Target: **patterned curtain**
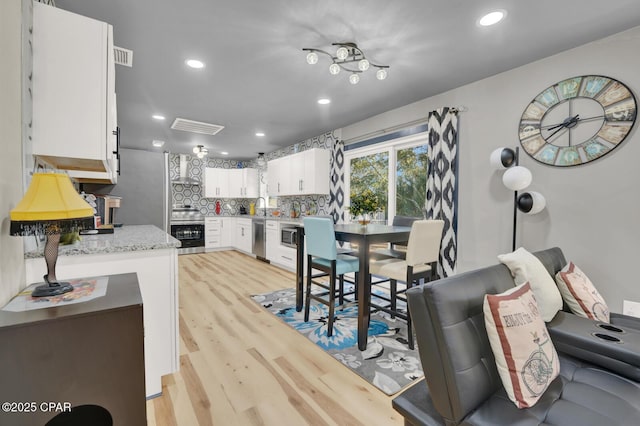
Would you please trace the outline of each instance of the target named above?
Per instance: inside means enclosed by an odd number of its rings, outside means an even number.
[[[344,177],[345,170],[344,159],[344,141],[336,140],[333,145],[331,167],[330,199],[329,206],[334,223],[344,223],[345,180]]]
[[[429,137],[429,160],[427,186],[426,219],[444,219],[443,237],[438,265],[438,273],[440,277],[445,277],[455,274],[456,270],[457,250],[457,133],[457,110],[445,107],[429,113],[428,119]]]

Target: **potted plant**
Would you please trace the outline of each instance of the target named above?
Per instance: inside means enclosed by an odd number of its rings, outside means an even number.
[[[353,217],[357,217],[359,222],[364,225],[370,222],[370,215],[381,210],[382,206],[379,197],[374,192],[369,189],[367,189],[358,194],[352,193],[350,197],[350,205],[348,209]]]

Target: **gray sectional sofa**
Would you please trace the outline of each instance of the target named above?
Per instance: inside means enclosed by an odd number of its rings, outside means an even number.
[[[562,311],[546,326],[560,357],[560,376],[555,379],[534,407],[519,410],[508,398],[497,372],[492,351],[485,330],[483,311],[483,298],[486,293],[497,294],[515,286],[507,266],[499,264],[433,282],[412,289],[407,293],[425,378],[402,393],[393,400],[393,407],[404,416],[406,425],[510,425],[606,426],[621,425],[640,425],[640,369],[640,333],[633,327],[640,322],[633,318],[613,315],[612,322],[621,332],[600,327],[598,323]],[[533,253],[541,260],[549,272],[554,275],[567,263],[559,247]]]

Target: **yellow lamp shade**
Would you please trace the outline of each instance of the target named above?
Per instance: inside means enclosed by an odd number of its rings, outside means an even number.
[[[76,191],[68,175],[57,173],[35,173],[28,189],[23,198],[10,213],[11,221],[43,221],[92,217],[94,213],[93,209]]]

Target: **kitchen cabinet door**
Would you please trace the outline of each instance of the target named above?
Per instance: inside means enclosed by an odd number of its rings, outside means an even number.
[[[112,184],[117,165],[114,156],[114,120],[112,115],[115,110],[115,72],[112,28],[108,24],[44,4],[35,1],[33,8],[33,153],[40,161],[60,169],[90,172],[87,176],[104,176]],[[79,181],[92,181],[82,179],[82,174],[74,172]],[[101,173],[104,175],[91,175],[91,173]]]
[[[230,217],[226,217],[221,219],[222,220],[221,231],[221,238],[220,247],[235,247],[236,222],[236,218]]]
[[[249,219],[237,219],[236,232],[236,237],[235,244],[236,248],[244,252],[248,253],[252,253],[252,221]]]
[[[244,172],[243,174],[244,169],[231,169],[223,171],[227,173],[228,179],[228,198],[242,198],[244,193],[244,178],[243,180]]]
[[[268,196],[275,196],[284,195],[281,191],[281,189],[284,189],[284,183],[282,183],[284,171],[287,168],[283,165],[286,157],[270,160],[267,165],[268,171],[267,184]]]
[[[205,171],[205,198],[229,198],[229,174],[227,169],[215,168],[207,167]]]
[[[330,180],[330,154],[329,150],[321,149],[314,149],[303,152],[304,156],[301,162],[304,166],[303,172],[299,176],[300,180],[299,187],[300,194],[329,194]]]
[[[273,220],[267,220],[266,223],[266,256],[267,260],[271,261],[275,261],[279,255],[280,239],[279,231],[278,222]]]
[[[245,169],[242,169],[243,171],[244,198],[255,198],[259,197],[259,171],[256,169],[249,168]]]

